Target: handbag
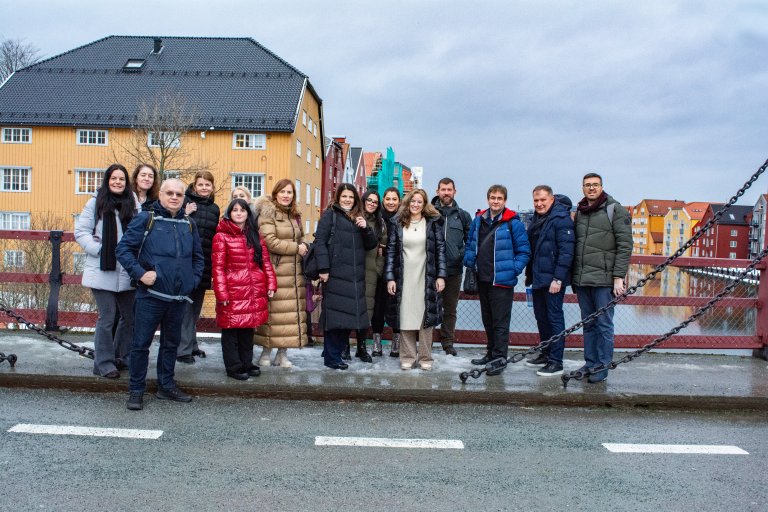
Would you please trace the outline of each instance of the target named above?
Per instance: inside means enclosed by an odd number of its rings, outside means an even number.
[[[306,279],[313,280],[319,279],[320,270],[316,250],[317,242],[313,242],[312,244],[309,244],[308,251],[303,257],[302,261],[303,273]],[[328,244],[332,241],[335,232],[336,224],[336,214],[332,212],[333,222]]]
[[[477,273],[474,269],[466,268],[465,271],[463,285],[463,289],[464,293],[471,295],[478,295],[478,280]]]

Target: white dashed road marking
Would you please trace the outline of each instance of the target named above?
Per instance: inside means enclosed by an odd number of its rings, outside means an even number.
[[[343,446],[366,447],[405,448],[458,449],[464,449],[464,445],[462,441],[458,440],[423,439],[403,439],[381,438],[351,437],[335,437],[317,436],[315,439],[315,446]]]
[[[722,455],[748,455],[748,452],[736,446],[718,445],[679,445],[657,444],[632,444],[610,443],[603,443],[603,446],[610,451],[616,453],[643,453],[666,454],[699,454]]]
[[[112,437],[136,439],[157,439],[163,434],[163,430],[148,430],[108,428],[55,425],[23,424],[17,424],[9,429],[8,432],[36,434],[67,435],[102,437]]]

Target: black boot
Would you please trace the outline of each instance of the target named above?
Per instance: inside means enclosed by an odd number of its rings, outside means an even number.
[[[349,342],[347,342],[344,349],[342,353],[342,360],[346,360],[347,361],[352,360],[351,354],[350,351],[350,347]]]
[[[364,362],[369,363],[373,362],[371,355],[367,352],[366,339],[363,337],[357,339],[357,350],[355,356]]]

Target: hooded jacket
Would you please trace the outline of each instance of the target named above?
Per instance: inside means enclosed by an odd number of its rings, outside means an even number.
[[[435,196],[431,202],[440,213],[443,219],[443,232],[445,243],[445,249],[447,276],[461,275],[463,271],[463,261],[466,243],[469,230],[472,220],[470,214],[459,207],[455,199],[451,205],[446,206],[442,205],[439,196]]]
[[[425,300],[425,310],[422,328],[434,327],[442,323],[443,312],[441,295],[436,291],[436,279],[447,277],[445,246],[443,235],[442,216],[426,217],[426,265],[424,290],[403,290],[403,228],[398,215],[394,215],[389,226],[387,248],[384,272],[385,281],[393,281],[397,283],[395,296],[388,301],[387,322],[393,329],[400,329],[400,305],[403,292],[407,293],[424,294]]]
[[[205,265],[202,278],[199,287],[205,289],[211,288],[211,261],[212,241],[216,231],[219,222],[220,210],[214,201],[214,193],[205,198],[196,194],[191,183],[185,193],[185,201],[182,209],[190,202],[197,204],[197,210],[189,215],[195,222],[200,238],[201,245],[205,260]]]
[[[268,290],[276,291],[277,281],[264,240],[260,238],[263,264],[260,268],[254,259],[254,249],[248,246],[245,232],[229,219],[221,219],[213,240],[212,265],[212,281],[216,299],[216,323],[221,329],[244,328],[254,328],[266,322],[268,318]]]
[[[306,309],[306,295],[305,280],[302,269],[302,259],[298,252],[299,244],[303,243],[303,233],[300,218],[291,216],[276,205],[270,197],[263,196],[256,199],[253,204],[258,220],[260,235],[266,245],[277,280],[277,291],[269,301],[269,318],[267,322],[258,327],[254,337],[254,343],[267,348],[299,348],[307,344]]]
[[[116,248],[117,259],[133,280],[138,281],[149,270],[154,270],[157,275],[154,285],[150,287],[139,286],[136,297],[141,298],[149,295],[166,301],[181,300],[195,289],[200,283],[204,266],[204,259],[199,236],[193,221],[186,216],[182,207],[174,217],[158,200],[153,205],[152,211],[142,211],[131,221]],[[144,235],[150,216],[155,217],[152,226],[145,239]]]
[[[556,195],[555,200],[539,232],[529,263],[526,268],[526,284],[532,285],[533,289],[548,288],[554,279],[560,280],[563,286],[569,285],[571,281],[571,268],[574,254],[575,236],[574,224],[570,216],[571,200],[566,196]]]
[[[315,238],[318,266],[322,272],[329,272],[329,280],[323,284],[323,304],[320,323],[324,330],[365,329],[370,325],[366,302],[366,252],[373,249],[379,244],[374,232],[369,225],[362,229],[357,226],[337,204],[333,204],[320,218]],[[331,238],[334,215],[336,218],[335,229]]]
[[[530,258],[530,246],[524,226],[515,212],[505,208],[500,221],[504,224],[497,227],[491,236],[492,240],[494,268],[494,276],[492,284],[496,286],[512,288],[517,284],[517,277],[525,268]],[[476,214],[470,228],[464,259],[464,266],[477,271],[478,239],[480,228],[480,223],[485,221],[483,217],[488,211],[487,209]]]

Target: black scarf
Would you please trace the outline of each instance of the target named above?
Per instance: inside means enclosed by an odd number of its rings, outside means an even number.
[[[102,215],[102,227],[101,240],[102,246],[100,254],[100,270],[105,271],[112,271],[116,270],[116,257],[115,252],[117,244],[117,218],[115,212],[121,210],[122,203],[121,198],[111,195],[109,202]],[[127,226],[127,221],[121,220],[121,226],[124,232]]]
[[[586,214],[588,215],[598,210],[602,204],[606,202],[608,198],[606,193],[602,192],[595,202],[590,206],[588,201],[585,196],[577,205],[577,209],[579,213]]]
[[[535,214],[527,230],[529,240],[532,253],[535,249],[541,230],[546,222],[553,208],[550,208],[545,214],[541,215]]]

